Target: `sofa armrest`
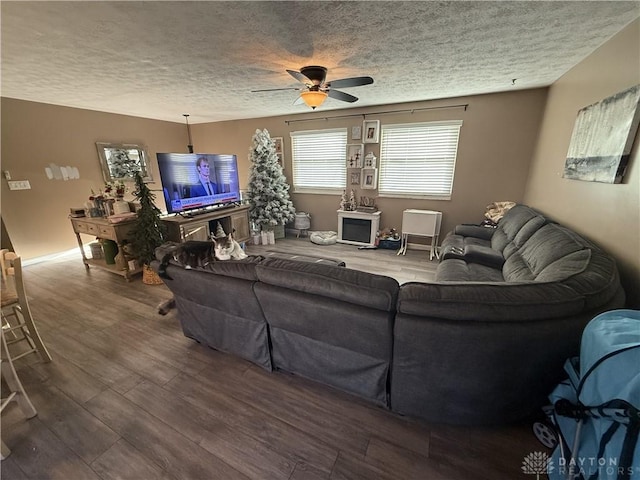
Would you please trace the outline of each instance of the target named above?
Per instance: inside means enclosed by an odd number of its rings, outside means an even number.
[[[462,236],[467,237],[473,237],[482,239],[486,240],[490,240],[495,232],[495,228],[485,227],[480,226],[471,224],[461,224],[454,227],[453,234]]]
[[[554,283],[483,283],[473,282],[419,283],[411,282],[401,286],[397,311],[408,315],[455,320],[478,321],[526,321],[564,317],[582,312],[585,304],[584,297],[565,285]]]
[[[502,253],[487,246],[475,245],[467,245],[464,250],[463,258],[466,262],[475,263],[498,269],[502,269],[503,264],[505,263],[505,259]]]

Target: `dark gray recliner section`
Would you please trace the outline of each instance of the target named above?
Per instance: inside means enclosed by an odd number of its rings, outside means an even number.
[[[624,297],[614,260],[596,246],[565,227],[552,222],[526,206],[518,205],[507,213],[491,237],[471,240],[456,232],[444,241],[445,245],[481,246],[502,254],[504,262],[490,267],[490,260],[478,264],[475,255],[451,256],[439,263],[435,284],[409,283],[401,287],[394,330],[394,355],[391,379],[391,408],[400,413],[417,416],[436,422],[464,424],[494,424],[515,421],[533,413],[543,405],[549,392],[563,377],[563,363],[568,357],[578,353],[581,333],[587,322],[600,312],[624,306]],[[474,229],[465,228],[466,233],[473,234]],[[478,226],[483,235],[489,230]]]
[[[257,282],[256,267],[263,257],[248,257],[247,259],[235,261],[216,262],[202,269],[185,269],[172,262],[167,269],[167,273],[173,280],[164,279],[165,284],[170,288],[174,295],[179,313],[178,317],[185,335],[207,346],[242,357],[270,371],[272,367],[269,340],[268,327],[260,306],[253,292],[253,285]],[[156,257],[161,260],[163,251],[159,248],[156,252]],[[152,262],[152,267],[157,270],[160,262]]]
[[[175,279],[164,281],[175,295],[184,334],[216,349],[236,354],[267,369],[277,368],[327,384],[401,413],[440,423],[467,424],[501,424],[523,419],[543,406],[550,391],[564,375],[563,361],[578,354],[583,326],[599,312],[624,307],[624,295],[614,260],[593,243],[524,205],[517,205],[504,216],[496,229],[461,225],[443,241],[444,250],[458,248],[439,263],[435,282],[398,285],[394,279],[331,265],[337,261],[305,257],[306,262],[282,258],[250,257],[244,260],[219,262],[192,271],[171,264],[167,272]],[[162,249],[157,249],[157,258],[162,259]]]
[[[277,259],[267,259],[255,268],[259,280],[254,289],[270,328],[273,366],[321,382],[370,400],[379,405],[388,406],[388,378],[392,355],[392,331],[399,286],[395,279],[344,268]]]

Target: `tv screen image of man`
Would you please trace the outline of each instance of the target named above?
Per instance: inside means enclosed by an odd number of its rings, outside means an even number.
[[[209,161],[206,157],[202,156],[196,160],[196,167],[199,179],[199,183],[191,186],[190,195],[192,198],[201,196],[205,196],[217,194],[218,192],[217,184],[210,179],[211,171],[211,167]]]

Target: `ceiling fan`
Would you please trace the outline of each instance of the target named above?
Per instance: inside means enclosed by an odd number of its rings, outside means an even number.
[[[296,104],[300,99],[313,109],[319,106],[329,97],[342,101],[351,103],[356,102],[358,98],[350,94],[334,89],[337,88],[346,88],[371,84],[374,82],[373,78],[366,76],[346,78],[330,81],[326,81],[327,68],[320,66],[305,66],[298,71],[286,69],[286,71],[297,80],[305,85],[304,87],[295,87],[268,89],[253,90],[252,92],[275,91],[282,90],[297,90],[301,92]]]

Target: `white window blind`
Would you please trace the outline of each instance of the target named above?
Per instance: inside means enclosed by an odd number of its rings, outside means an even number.
[[[460,128],[463,121],[447,121],[410,124],[383,125],[381,141],[379,183],[378,191],[381,196],[445,199],[450,199],[452,189]]]
[[[293,173],[294,192],[319,193],[332,193],[344,190],[346,186],[346,157],[347,129],[327,129],[329,130],[301,131],[291,133]]]

